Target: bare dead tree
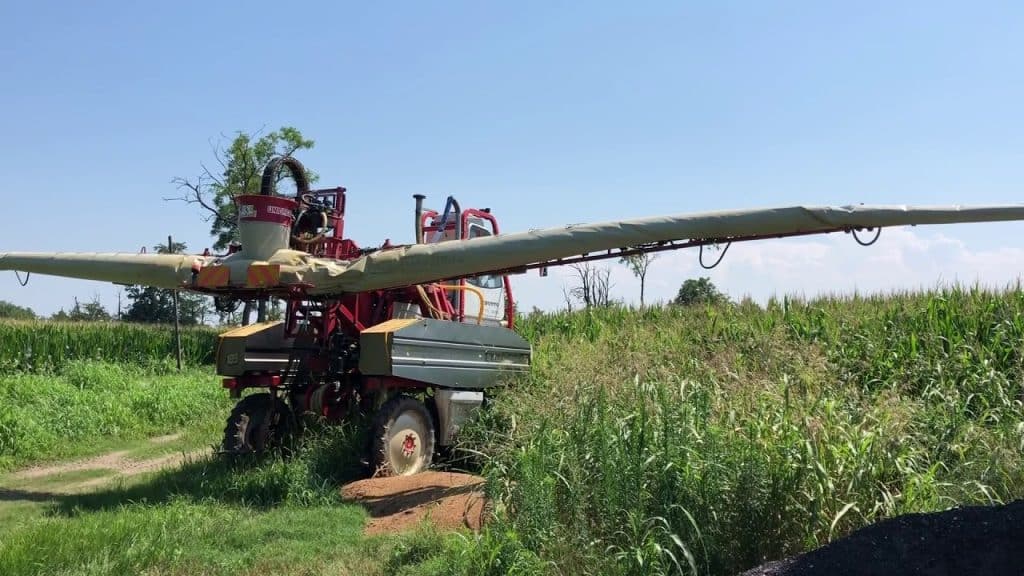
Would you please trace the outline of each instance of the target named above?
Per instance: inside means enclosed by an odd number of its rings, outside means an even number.
[[[596,271],[594,275],[594,287],[593,291],[594,303],[596,306],[605,307],[611,305],[611,289],[613,285],[610,280],[611,270],[607,268],[603,268]]]
[[[589,262],[576,264],[570,265],[575,273],[576,285],[568,291],[571,296],[583,303],[585,307],[599,307],[611,305],[611,289],[613,285],[610,280],[611,269],[593,267]]]
[[[238,132],[227,146],[223,143],[229,138],[223,133],[219,142],[209,141],[211,152],[217,164],[213,170],[204,162],[200,163],[200,173],[194,177],[175,177],[170,181],[179,190],[180,196],[164,197],[164,201],[180,201],[200,207],[205,222],[211,222],[211,235],[215,236],[221,248],[235,236],[234,198],[241,194],[255,194],[259,192],[264,165],[273,156],[290,156],[299,150],[311,148],[314,142],[304,139],[300,133],[291,127],[266,134],[262,128],[251,134]],[[277,185],[291,177],[290,171],[281,171],[276,178]],[[315,173],[309,171],[306,176],[314,183],[318,178]]]
[[[162,198],[166,201],[180,201],[198,206],[205,211],[204,221],[209,222],[223,217],[216,204],[217,193],[226,194],[232,198],[236,195],[252,191],[228,187],[227,179],[245,183],[253,181],[257,175],[255,163],[248,159],[248,155],[242,155],[229,169],[229,161],[224,156],[231,154],[231,150],[225,148],[222,142],[228,138],[222,133],[220,142],[208,141],[212,153],[219,166],[219,175],[211,170],[204,161],[200,163],[201,172],[197,177],[192,178],[176,176],[170,182],[175,185],[181,196]],[[262,128],[251,135],[251,139],[257,139],[263,132]],[[215,230],[219,225],[229,225],[229,223],[214,222]]]
[[[572,290],[568,289],[563,285],[562,290],[563,296],[566,306],[567,311],[571,313],[573,309],[574,298],[572,294]]]

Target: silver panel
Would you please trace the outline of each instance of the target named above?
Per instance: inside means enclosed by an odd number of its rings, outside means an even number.
[[[446,388],[463,389],[481,389],[501,384],[510,375],[527,371],[530,365],[531,351],[529,343],[512,331],[502,327],[478,325],[428,319],[424,319],[394,332],[390,342],[390,375],[406,378]]]
[[[461,390],[444,390],[438,389],[435,394],[435,398],[439,420],[437,424],[440,445],[445,446],[451,445],[457,436],[463,424],[470,420],[482,404],[484,397],[484,392]]]

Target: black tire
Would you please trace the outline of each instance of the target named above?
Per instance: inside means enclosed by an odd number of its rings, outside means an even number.
[[[260,393],[244,397],[236,404],[226,422],[222,447],[225,453],[234,455],[253,454],[261,454],[269,449],[284,447],[290,429],[291,417],[288,406],[281,400],[268,393]]]
[[[371,449],[371,462],[375,476],[394,476],[411,475],[428,469],[432,462],[436,445],[434,419],[424,404],[409,396],[397,396],[384,404],[376,415],[372,426]]]

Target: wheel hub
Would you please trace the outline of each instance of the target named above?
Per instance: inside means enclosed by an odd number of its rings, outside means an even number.
[[[406,434],[402,447],[402,454],[407,458],[411,457],[415,453],[417,445],[416,438],[416,434],[409,432],[411,433]]]
[[[397,417],[393,423],[387,439],[387,455],[394,473],[399,475],[414,474],[422,469],[427,456],[424,451],[424,435],[428,429],[425,422],[416,414],[411,412],[404,412]]]

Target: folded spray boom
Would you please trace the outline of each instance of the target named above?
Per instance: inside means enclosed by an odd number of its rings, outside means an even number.
[[[258,207],[240,211],[240,230],[244,240],[241,251],[223,257],[138,254],[34,253],[0,253],[0,269],[131,284],[210,291],[196,284],[195,270],[222,267],[229,272],[225,290],[250,288],[248,270],[253,265],[278,267],[279,286],[271,287],[303,286],[310,295],[329,295],[386,289],[486,274],[498,274],[634,254],[744,241],[839,232],[875,231],[895,226],[1024,220],[1024,205],[964,206],[799,206],[684,214],[561,227],[450,242],[389,247],[349,259],[320,257],[288,247],[289,208],[278,197],[264,197]],[[259,201],[261,196],[241,197],[244,201]]]

